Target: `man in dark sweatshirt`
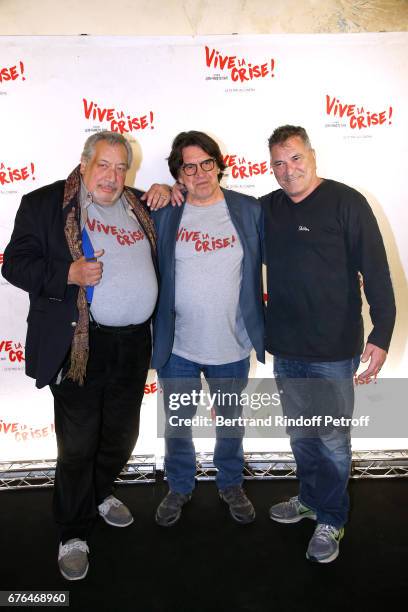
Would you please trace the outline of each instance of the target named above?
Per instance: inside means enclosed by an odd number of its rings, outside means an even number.
[[[361,361],[368,362],[368,368],[358,376],[366,380],[377,375],[386,359],[395,320],[395,302],[385,250],[377,222],[367,201],[359,192],[341,183],[317,177],[315,155],[306,132],[302,127],[287,125],[276,129],[269,140],[272,169],[281,188],[261,198],[265,217],[265,254],[267,267],[268,301],[266,324],[266,348],[274,357],[274,369],[281,395],[282,410],[286,418],[300,486],[298,496],[270,507],[270,518],[280,523],[295,523],[304,518],[316,519],[317,525],[306,552],[307,559],[323,563],[332,562],[339,554],[339,542],[343,535],[349,507],[347,486],[351,462],[350,427],[324,427],[325,416],[349,418],[353,411],[353,377]],[[360,273],[362,277],[373,326],[365,346],[361,310]],[[298,427],[299,419],[313,418],[314,427]]]

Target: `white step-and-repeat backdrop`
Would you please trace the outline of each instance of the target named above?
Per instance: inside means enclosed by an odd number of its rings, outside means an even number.
[[[278,187],[269,164],[267,138],[278,125],[290,123],[306,127],[317,154],[319,175],[347,183],[366,195],[379,222],[386,245],[398,304],[398,321],[384,376],[406,377],[408,359],[406,340],[408,309],[406,278],[408,268],[407,143],[407,90],[406,67],[408,40],[407,33],[377,34],[127,38],[119,37],[0,37],[0,265],[22,194],[67,176],[79,160],[84,140],[93,132],[107,128],[123,133],[131,141],[137,160],[126,182],[144,190],[153,182],[172,182],[166,162],[172,140],[179,131],[194,129],[208,132],[219,142],[229,169],[222,185],[257,197]],[[56,453],[51,395],[48,389],[38,390],[24,374],[24,349],[28,296],[0,278],[0,460],[52,458]],[[142,412],[141,435],[135,452],[162,455],[162,441],[156,439],[156,374],[150,372]],[[246,440],[246,450],[268,451],[288,448],[286,440]],[[272,376],[271,358],[264,367],[253,359],[252,375]],[[373,440],[371,448],[399,448],[406,440]],[[210,451],[213,442],[200,439],[197,449]],[[365,309],[366,329],[371,326]]]

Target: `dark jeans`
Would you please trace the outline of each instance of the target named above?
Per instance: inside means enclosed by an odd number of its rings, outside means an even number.
[[[54,491],[54,517],[59,526],[62,543],[74,537],[85,540],[97,515],[97,507],[112,491],[113,483],[130,456],[138,438],[140,409],[151,355],[150,324],[146,323],[128,328],[109,328],[90,326],[89,346],[90,350],[85,383],[82,387],[66,378],[59,384],[49,385],[54,397],[55,424],[58,452]]]
[[[164,401],[167,418],[171,412],[168,408],[168,397],[174,393],[190,393],[201,389],[201,371],[206,379],[211,393],[229,393],[239,396],[247,384],[249,369],[249,357],[236,362],[219,365],[207,365],[194,362],[172,354],[166,364],[158,371],[159,381],[165,395]],[[195,447],[192,438],[192,428],[186,426],[180,437],[168,434],[169,428],[166,429],[165,467],[170,489],[175,492],[186,494],[191,493],[195,485],[196,463]],[[223,491],[226,487],[242,484],[243,478],[244,457],[242,442],[245,428],[237,426],[232,428],[216,427],[216,440],[214,452],[214,464],[218,471],[216,478],[218,488]],[[238,404],[229,405],[215,405],[216,414],[229,418],[240,417],[243,408]],[[180,416],[192,418],[196,413],[197,407],[189,404],[179,411]]]
[[[299,482],[299,501],[316,511],[318,523],[330,524],[337,528],[342,527],[347,521],[349,506],[347,487],[351,464],[350,427],[302,427],[291,426],[287,428],[296,463]],[[337,418],[342,417],[351,418],[353,413],[354,399],[353,376],[359,365],[359,355],[352,359],[333,362],[312,362],[274,357],[274,369],[281,397],[282,408],[284,416],[295,419],[331,416]]]

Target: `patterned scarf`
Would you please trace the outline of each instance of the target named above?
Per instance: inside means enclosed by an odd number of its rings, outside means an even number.
[[[71,346],[70,368],[66,376],[82,386],[84,383],[89,353],[89,314],[85,288],[79,287],[77,302],[79,316]],[[62,207],[64,211],[68,206],[72,207],[67,213],[64,230],[66,239],[73,260],[75,261],[83,255],[82,248],[80,221],[80,190],[81,184],[80,165],[78,165],[66,180]],[[129,188],[125,187],[123,192],[125,197],[147,237],[150,243],[153,257],[156,258],[156,235],[153,223],[147,210]]]

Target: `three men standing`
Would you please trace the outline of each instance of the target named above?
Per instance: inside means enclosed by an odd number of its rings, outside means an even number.
[[[284,414],[289,417],[331,410],[350,417],[353,410],[353,377],[360,360],[370,362],[362,377],[376,376],[385,360],[395,320],[395,305],[386,256],[377,223],[365,198],[348,186],[316,176],[315,154],[303,127],[282,126],[269,139],[272,166],[280,189],[258,200],[219,186],[225,166],[217,143],[203,132],[181,132],[174,141],[169,159],[170,172],[187,193],[183,206],[155,212],[155,229],[138,191],[124,186],[126,173],[132,162],[132,149],[121,135],[102,131],[86,141],[80,164],[66,180],[49,185],[23,197],[10,243],[4,253],[3,276],[30,294],[25,368],[41,388],[49,383],[54,399],[58,453],[53,510],[60,529],[59,567],[68,580],[82,579],[88,571],[87,536],[98,512],[111,525],[123,527],[134,521],[130,511],[111,494],[112,483],[129,457],[137,439],[140,409],[150,357],[150,323],[158,293],[156,251],[159,259],[161,289],[155,319],[155,342],[152,365],[157,368],[165,399],[174,391],[192,393],[201,389],[201,373],[206,377],[211,393],[239,394],[247,384],[250,350],[255,349],[258,360],[264,361],[264,324],[261,265],[264,244],[269,294],[266,323],[266,349],[273,354]],[[307,551],[308,559],[326,563],[336,559],[348,511],[347,485],[351,460],[350,433],[333,429],[304,434],[300,429],[289,429],[300,484],[299,495],[270,509],[270,518],[281,523],[294,523],[306,517],[318,521]],[[189,426],[173,432],[167,423],[165,463],[170,490],[157,509],[156,520],[161,526],[175,525],[194,488],[195,451]],[[255,510],[242,489],[243,453],[243,428],[217,428],[214,456],[220,497],[226,502],[235,521],[245,524],[254,520]],[[364,350],[359,273],[363,276],[373,327]],[[238,402],[215,407],[227,417],[241,416]],[[324,381],[324,395],[320,384],[295,385],[295,381]],[[193,417],[196,407],[191,403],[182,415]],[[168,193],[154,196],[168,201]]]

